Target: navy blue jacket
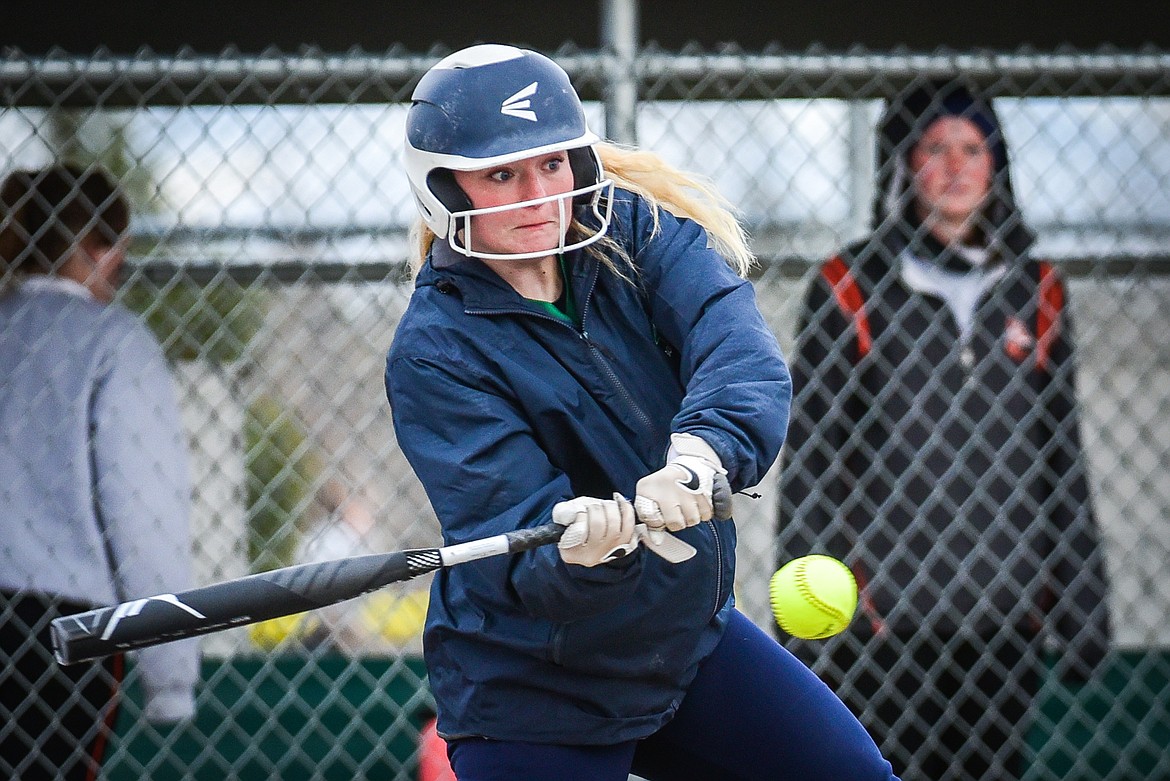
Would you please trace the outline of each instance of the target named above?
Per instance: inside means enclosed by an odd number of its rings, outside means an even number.
[[[759,313],[751,284],[734,274],[697,224],[662,211],[657,235],[646,202],[618,189],[609,235],[627,249],[636,266],[625,281],[580,250],[567,257],[568,277],[582,316],[579,329],[528,303],[478,260],[461,260],[438,242],[422,271],[389,353],[386,380],[398,441],[428,493],[448,544],[550,522],[553,505],[576,496],[633,495],[637,479],[663,466],[671,431],[699,435],[719,453],[734,490],[758,483],[777,456],[786,430],[792,382],[775,339]],[[437,574],[423,642],[442,735],[606,745],[649,735],[670,719],[700,663],[718,642],[733,600],[735,529],[731,522],[707,522],[679,535],[698,549],[697,557],[675,566],[642,549],[613,565],[588,568],[564,564],[554,547],[470,563]]]

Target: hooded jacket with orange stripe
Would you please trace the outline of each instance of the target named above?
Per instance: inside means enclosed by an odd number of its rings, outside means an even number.
[[[1108,635],[1103,562],[1086,479],[1077,411],[1072,332],[1065,286],[1053,266],[1030,257],[1031,236],[1021,226],[1006,176],[1006,156],[990,106],[965,104],[961,93],[933,114],[980,111],[982,127],[991,127],[1002,182],[987,217],[999,231],[988,249],[988,267],[974,268],[923,230],[900,197],[879,193],[880,230],[868,241],[855,244],[823,265],[807,291],[791,365],[795,396],[781,474],[780,559],[818,549],[849,561],[862,587],[862,612],[853,627],[863,635],[884,631],[905,634],[925,629],[948,635],[964,631],[984,633],[1011,624],[1034,636],[1045,621],[1083,672],[1103,656]],[[902,275],[902,264],[923,261],[956,275],[1000,273],[979,296],[970,332],[965,335],[943,299],[910,287]],[[904,154],[911,127],[890,127],[907,114],[891,110],[882,141],[891,154]],[[906,187],[896,172],[883,180],[885,186]],[[933,118],[928,109],[918,127],[925,127]],[[898,168],[883,159],[882,171]]]
[[[660,211],[658,229],[643,199],[618,189],[609,236],[626,248],[636,267],[624,281],[582,250],[566,254],[567,277],[582,321],[575,326],[526,301],[478,260],[463,259],[438,241],[420,275],[388,356],[387,389],[399,442],[428,493],[448,545],[550,521],[553,505],[576,496],[633,495],[638,479],[663,466],[671,432],[688,432],[704,439],[719,455],[734,490],[758,483],[773,462],[783,441],[791,392],[788,369],[757,307],[752,285],[734,274],[697,224]],[[644,737],[662,726],[676,710],[698,666],[720,639],[732,602],[736,530],[731,522],[706,522],[678,534],[699,552],[676,566],[641,548],[613,565],[585,568],[563,564],[555,546],[461,565],[436,574],[423,643],[441,734],[552,743],[607,744]]]

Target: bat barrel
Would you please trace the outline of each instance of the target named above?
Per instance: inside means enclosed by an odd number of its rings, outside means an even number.
[[[134,649],[206,634],[291,614],[308,611],[364,594],[393,582],[410,579],[423,571],[408,564],[408,551],[389,554],[375,554],[315,564],[298,565],[215,584],[177,594],[162,594],[56,619],[50,625],[55,657],[65,665]]]
[[[194,637],[314,608],[317,602],[266,580],[254,577],[217,584],[177,595],[163,594],[55,619],[50,626],[54,655],[61,664],[70,664],[108,656],[117,653],[185,638]]]

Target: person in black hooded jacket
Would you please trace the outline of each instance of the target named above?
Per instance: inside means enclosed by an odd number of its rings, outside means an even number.
[[[851,704],[905,779],[1010,779],[1021,774],[1029,705],[1039,688],[1045,637],[1060,645],[1058,673],[1086,677],[1103,658],[1108,641],[1104,570],[1081,453],[1073,360],[1074,345],[1065,285],[1053,265],[1032,255],[1033,235],[1024,224],[1013,196],[1004,137],[990,102],[962,81],[914,85],[892,102],[880,123],[874,233],[823,264],[806,294],[791,366],[795,393],[780,477],[779,560],[817,549],[843,559],[852,567],[861,590],[861,609],[850,631],[819,646],[794,644],[799,653]]]

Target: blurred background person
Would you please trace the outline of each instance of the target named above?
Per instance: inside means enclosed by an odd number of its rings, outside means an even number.
[[[793,646],[848,701],[906,779],[1007,779],[1019,777],[1028,713],[1042,677],[1044,637],[1059,645],[1059,673],[1086,676],[1105,655],[1108,635],[1103,562],[1086,481],[1074,380],[1074,343],[1065,284],[1053,266],[1031,255],[1033,239],[1014,201],[1003,134],[990,102],[961,82],[914,86],[893,100],[880,122],[874,234],[825,263],[806,294],[792,363],[795,398],[781,476],[779,548],[781,562],[812,549],[849,561],[862,589],[861,610],[851,631],[822,646]]]
[[[335,651],[351,656],[387,655],[400,652],[406,644],[421,653],[421,636],[428,592],[422,586],[410,588],[384,588],[362,597],[322,608],[304,616],[298,629],[300,642],[309,648]],[[326,481],[318,493],[318,499],[329,511],[304,534],[295,556],[299,563],[316,563],[383,552],[377,529],[377,520],[369,503],[361,494],[349,491],[341,480],[335,478]]]
[[[25,780],[95,778],[115,721],[118,688],[123,676],[123,656],[65,667],[57,665],[51,654],[49,627],[51,619],[117,601],[190,588],[189,487],[186,446],[171,376],[160,346],[141,321],[113,301],[125,253],[129,211],[126,200],[108,176],[96,168],[58,165],[10,173],[0,190],[0,367],[0,495],[2,499],[0,560],[0,776]],[[141,651],[137,661],[146,700],[145,719],[158,724],[179,722],[193,714],[197,663],[196,641],[183,641]]]

